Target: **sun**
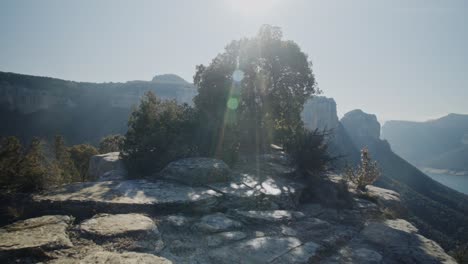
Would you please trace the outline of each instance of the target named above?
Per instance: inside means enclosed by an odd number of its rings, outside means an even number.
[[[225,0],[229,6],[232,10],[240,15],[245,16],[259,16],[267,14],[272,11],[273,8],[277,5],[280,0]]]

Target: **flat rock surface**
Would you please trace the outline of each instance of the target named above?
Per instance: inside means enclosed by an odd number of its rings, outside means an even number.
[[[173,262],[165,258],[150,254],[131,252],[127,252],[121,253],[105,251],[99,251],[91,253],[82,259],[66,258],[59,259],[48,262],[48,263],[53,264],[70,264],[74,263],[87,264],[137,264],[169,264],[173,263]]]
[[[261,237],[252,239],[216,249],[210,252],[209,256],[213,263],[289,263],[306,262],[308,258],[314,255],[318,245],[312,242],[308,245],[303,243],[296,238],[290,237]],[[305,248],[300,248],[305,245]]]
[[[27,249],[34,249],[38,248],[45,249],[52,249],[72,247],[73,245],[69,238],[67,231],[68,228],[73,221],[72,217],[60,215],[49,215],[41,217],[32,218],[14,223],[6,226],[0,229],[0,251],[11,251]]]
[[[123,235],[131,233],[149,233],[157,235],[159,232],[157,227],[154,221],[150,218],[144,215],[140,214],[118,214],[114,215],[104,214],[99,214],[90,219],[86,220],[81,223],[79,227],[80,231],[90,234],[94,235],[103,236],[114,236]]]
[[[222,213],[217,213],[215,214],[207,215],[201,218],[199,222],[194,225],[194,229],[202,232],[209,233],[213,233],[227,231],[241,227],[242,225],[241,223],[226,216]]]
[[[79,207],[80,210],[90,210],[94,206],[101,206],[103,212],[110,212],[115,213],[112,210],[131,212],[133,210],[137,211],[138,208],[146,206],[145,209],[174,208],[177,206],[185,206],[187,210],[196,209],[206,209],[215,205],[220,194],[210,189],[202,187],[193,187],[162,181],[151,182],[144,180],[129,180],[125,181],[113,181],[91,182],[71,184],[34,195],[32,199],[32,203],[44,203],[44,207],[49,208],[57,204],[61,208],[68,208]],[[122,206],[128,205],[126,208]]]
[[[226,182],[230,181],[230,176],[231,172],[227,164],[221,160],[209,158],[185,158],[187,159],[182,159],[172,162],[166,166],[160,174],[164,179],[168,179],[183,183],[190,185],[201,185],[219,182]]]
[[[303,213],[295,211],[280,210],[258,211],[239,211],[237,210],[233,213],[240,218],[246,221],[261,222],[286,222],[298,219],[304,217]]]

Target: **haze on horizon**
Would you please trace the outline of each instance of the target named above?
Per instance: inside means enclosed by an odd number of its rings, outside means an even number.
[[[197,64],[208,64],[231,40],[253,36],[263,23],[282,27],[285,39],[294,40],[309,55],[319,86],[327,97],[336,99],[340,116],[350,110],[358,108],[377,115],[380,121],[391,120],[426,120],[452,113],[468,113],[468,49],[468,3],[464,1],[363,1],[291,1],[269,0],[137,1],[38,1],[17,0],[0,2],[0,71],[4,71],[90,82],[119,82],[133,80],[150,80],[155,74],[170,73],[177,74],[191,82]]]

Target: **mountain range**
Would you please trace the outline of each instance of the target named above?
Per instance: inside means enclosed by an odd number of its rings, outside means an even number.
[[[418,167],[445,171],[451,173],[468,174],[468,115],[456,114],[450,114],[441,118],[424,122],[398,121],[387,121],[382,128],[382,137],[389,141],[394,151],[402,157]]]
[[[174,99],[182,103],[190,103],[197,92],[196,87],[175,75],[163,75],[155,76],[152,81],[132,81],[124,83],[83,83],[50,78],[0,72],[0,116],[4,122],[0,129],[0,136],[15,135],[26,141],[35,136],[50,138],[57,134],[63,135],[69,144],[86,143],[97,143],[102,137],[110,134],[125,133],[129,113],[146,91],[153,91],[158,96],[164,99]],[[381,167],[383,174],[376,184],[385,188],[392,189],[400,193],[402,201],[408,209],[409,218],[420,229],[421,233],[437,241],[445,248],[453,248],[457,242],[468,243],[468,196],[453,190],[431,179],[392,150],[401,148],[380,138],[380,126],[375,115],[368,114],[360,110],[348,112],[340,121],[336,113],[336,102],[331,98],[315,97],[305,104],[302,117],[307,128],[331,131],[327,137],[329,143],[329,151],[340,158],[337,167],[338,171],[348,164],[356,164],[359,160],[359,150],[364,147],[368,148]],[[460,143],[447,137],[447,142],[424,150],[432,155],[441,155],[455,149]],[[408,157],[417,158],[418,154],[408,147]],[[427,140],[434,138],[432,134],[428,133]],[[386,123],[384,135],[388,137],[387,127]],[[423,160],[430,160],[427,152]],[[456,134],[458,139],[465,138],[460,134]],[[465,119],[458,116],[452,116],[448,119],[457,118]]]
[[[34,136],[49,139],[54,135],[59,134],[63,135],[69,144],[73,144],[86,142],[96,144],[102,137],[112,134],[125,134],[127,127],[127,123],[132,107],[136,105],[145,92],[152,91],[159,97],[163,99],[174,99],[181,103],[191,104],[196,91],[194,86],[177,75],[169,74],[156,76],[150,81],[130,81],[123,83],[93,83],[68,81],[54,78],[33,76],[4,72],[0,72],[0,116],[3,121],[0,130],[0,135],[14,135],[27,142]]]

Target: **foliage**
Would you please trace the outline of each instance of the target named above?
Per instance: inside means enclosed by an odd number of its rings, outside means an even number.
[[[23,149],[21,144],[19,140],[15,137],[7,137],[1,138],[0,145],[0,186],[10,186],[13,182],[17,182],[19,177],[18,173],[21,166]]]
[[[55,142],[54,146],[55,150],[55,160],[59,169],[61,174],[59,178],[64,182],[79,181],[79,173],[75,166],[75,165],[65,144],[63,136],[59,135],[55,135]]]
[[[327,144],[325,139],[326,133],[319,133],[318,130],[311,131],[303,128],[300,132],[296,133],[296,136],[287,141],[284,146],[285,150],[289,153],[296,162],[299,170],[301,171],[303,175],[310,175],[329,170],[331,162],[335,160],[335,158],[329,155],[327,149]]]
[[[163,101],[156,97],[152,92],[147,92],[138,107],[131,115],[128,123],[129,127],[123,143],[121,155],[123,160],[126,165],[130,175],[139,176],[159,170],[173,160],[189,156],[195,153],[196,149],[192,142],[191,136],[194,129],[196,118],[194,110],[186,104],[182,105],[178,105],[174,100],[170,101]]]
[[[87,145],[80,145],[69,148],[65,146],[62,136],[56,136],[52,147],[36,137],[31,141],[29,146],[25,150],[17,137],[6,137],[0,139],[0,182],[2,189],[8,192],[28,192],[40,190],[51,186],[78,181],[87,179],[83,175],[87,175],[87,168],[90,156],[98,153],[94,147]]]
[[[80,180],[84,182],[85,181],[89,180],[88,174],[89,164],[90,158],[95,155],[99,154],[98,150],[93,146],[91,145],[85,144],[81,144],[79,145],[75,145],[69,148],[68,151],[79,173]]]
[[[110,135],[103,138],[101,140],[99,144],[99,153],[103,154],[111,152],[120,152],[121,148],[122,145],[125,138],[124,136],[120,135],[116,134],[118,135]]]
[[[21,162],[18,174],[19,178],[19,183],[21,190],[27,191],[31,191],[41,189],[44,187],[44,182],[48,175],[47,174],[46,159],[43,153],[42,148],[42,142],[37,138],[33,138]]]
[[[200,65],[194,77],[194,83],[198,88],[198,94],[194,100],[196,108],[200,115],[200,121],[203,126],[203,132],[199,134],[203,155],[219,156],[224,151],[234,153],[238,151],[259,153],[265,151],[272,143],[283,144],[287,140],[295,135],[303,126],[300,115],[306,100],[317,92],[315,80],[307,55],[302,52],[296,43],[282,40],[282,31],[276,27],[264,25],[255,37],[232,41],[226,48],[224,53],[218,55],[208,66]]]
[[[359,165],[355,168],[347,168],[345,174],[345,178],[355,184],[358,190],[365,191],[366,186],[373,183],[380,176],[381,172],[378,166],[376,161],[372,161],[369,152],[367,148],[363,148],[361,151],[361,161]]]

